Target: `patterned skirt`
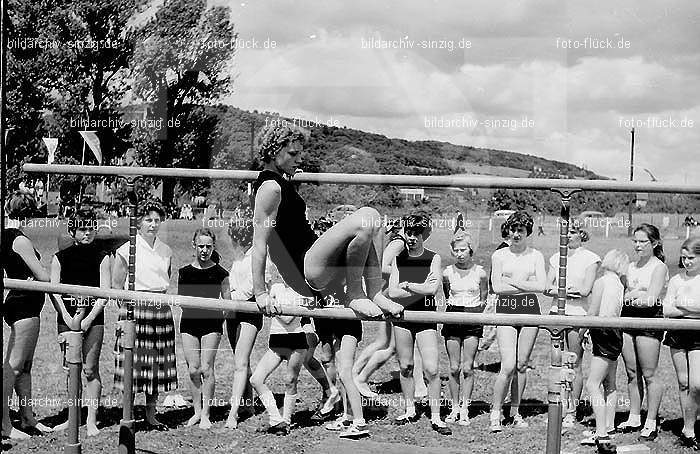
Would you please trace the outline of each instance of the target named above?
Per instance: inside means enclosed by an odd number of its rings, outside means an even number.
[[[175,348],[175,331],[173,318],[170,306],[166,304],[159,306],[135,306],[134,311],[136,333],[135,338],[133,377],[133,389],[135,393],[142,392],[152,394],[156,391],[165,392],[177,388],[177,374]],[[117,327],[117,336],[114,349],[115,359],[114,387],[123,391],[123,383],[124,371],[123,367],[124,353],[121,343],[121,331]],[[126,320],[126,305],[122,305],[119,314],[119,320]]]

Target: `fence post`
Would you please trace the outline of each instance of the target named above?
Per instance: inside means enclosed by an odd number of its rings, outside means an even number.
[[[126,320],[121,321],[122,329],[122,335],[121,339],[123,352],[123,410],[120,425],[118,454],[135,454],[135,423],[133,415],[133,359],[135,340],[135,326],[133,301],[125,302],[127,309]],[[134,186],[135,179],[129,178],[127,182],[127,191],[129,203],[129,241],[128,290],[135,291],[135,264],[137,224],[136,217],[137,197]]]
[[[546,454],[559,454],[561,450],[562,404],[562,372],[565,328],[550,329],[552,346],[548,388],[548,424]],[[566,299],[566,275],[568,244],[568,233],[570,218],[570,205],[571,195],[580,190],[570,190],[553,188],[552,191],[561,194],[561,215],[559,245],[559,267],[557,301],[557,315],[565,315]]]

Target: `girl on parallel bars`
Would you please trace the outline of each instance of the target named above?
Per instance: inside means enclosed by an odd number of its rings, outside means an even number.
[[[253,254],[252,259],[253,283],[256,302],[262,311],[269,315],[278,314],[281,308],[270,296],[265,284],[265,266],[268,253],[288,286],[301,295],[321,299],[335,293],[341,295],[341,301],[360,316],[374,318],[386,313],[398,317],[404,308],[382,295],[381,254],[383,247],[383,232],[381,228],[381,217],[375,209],[367,207],[361,208],[332,227],[319,238],[314,234],[305,216],[306,205],[290,181],[303,156],[304,134],[282,122],[272,122],[263,128],[258,141],[260,157],[265,166],[253,186],[255,193]],[[331,343],[336,354],[338,374],[347,394],[350,408],[346,408],[346,413],[352,413],[352,421],[348,427],[341,421],[337,427],[343,436],[365,435],[366,424],[363,417],[361,397],[353,380],[352,371],[356,347],[362,336],[361,320],[330,320],[316,319],[315,326],[322,343]],[[344,292],[343,283],[348,287]]]

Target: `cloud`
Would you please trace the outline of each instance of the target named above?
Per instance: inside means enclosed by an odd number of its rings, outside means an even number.
[[[552,1],[475,2],[439,1],[384,2],[335,0],[322,2],[261,1],[232,4],[232,16],[242,39],[275,40],[275,48],[239,49],[232,66],[237,75],[234,95],[226,101],[242,108],[277,111],[285,115],[339,121],[341,125],[407,139],[448,141],[459,144],[506,149],[586,165],[603,175],[624,178],[629,147],[629,121],[665,117],[693,119],[694,128],[639,127],[640,163],[649,167],[658,178],[674,178],[676,163],[691,161],[685,169],[698,173],[696,144],[700,142],[700,1],[647,2],[643,8],[631,0],[610,3],[600,0],[585,3]],[[563,40],[611,42],[613,49],[563,49]],[[371,41],[395,44],[396,48],[372,49]],[[457,44],[468,39],[471,47],[460,49]],[[525,121],[527,127],[513,127],[513,121]],[[451,41],[452,49],[438,46]]]

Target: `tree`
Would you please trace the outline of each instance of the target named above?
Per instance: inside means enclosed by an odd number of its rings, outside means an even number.
[[[204,133],[211,132],[211,120],[196,104],[202,105],[211,104],[230,91],[232,80],[227,66],[234,53],[237,36],[229,19],[230,10],[226,7],[207,7],[207,0],[167,0],[143,26],[133,31],[133,35],[140,43],[135,49],[132,67],[135,80],[134,89],[135,96],[151,105],[157,127],[151,127],[150,142],[157,141],[160,146],[137,146],[138,154],[147,154],[143,161],[159,167],[179,166],[184,167],[210,166],[211,162],[211,152],[215,137],[197,133],[198,128],[204,127]],[[169,178],[163,181],[163,199],[166,203],[171,201],[174,194],[175,182]],[[191,182],[183,181],[181,186],[192,189]],[[134,133],[143,136],[143,131]]]

